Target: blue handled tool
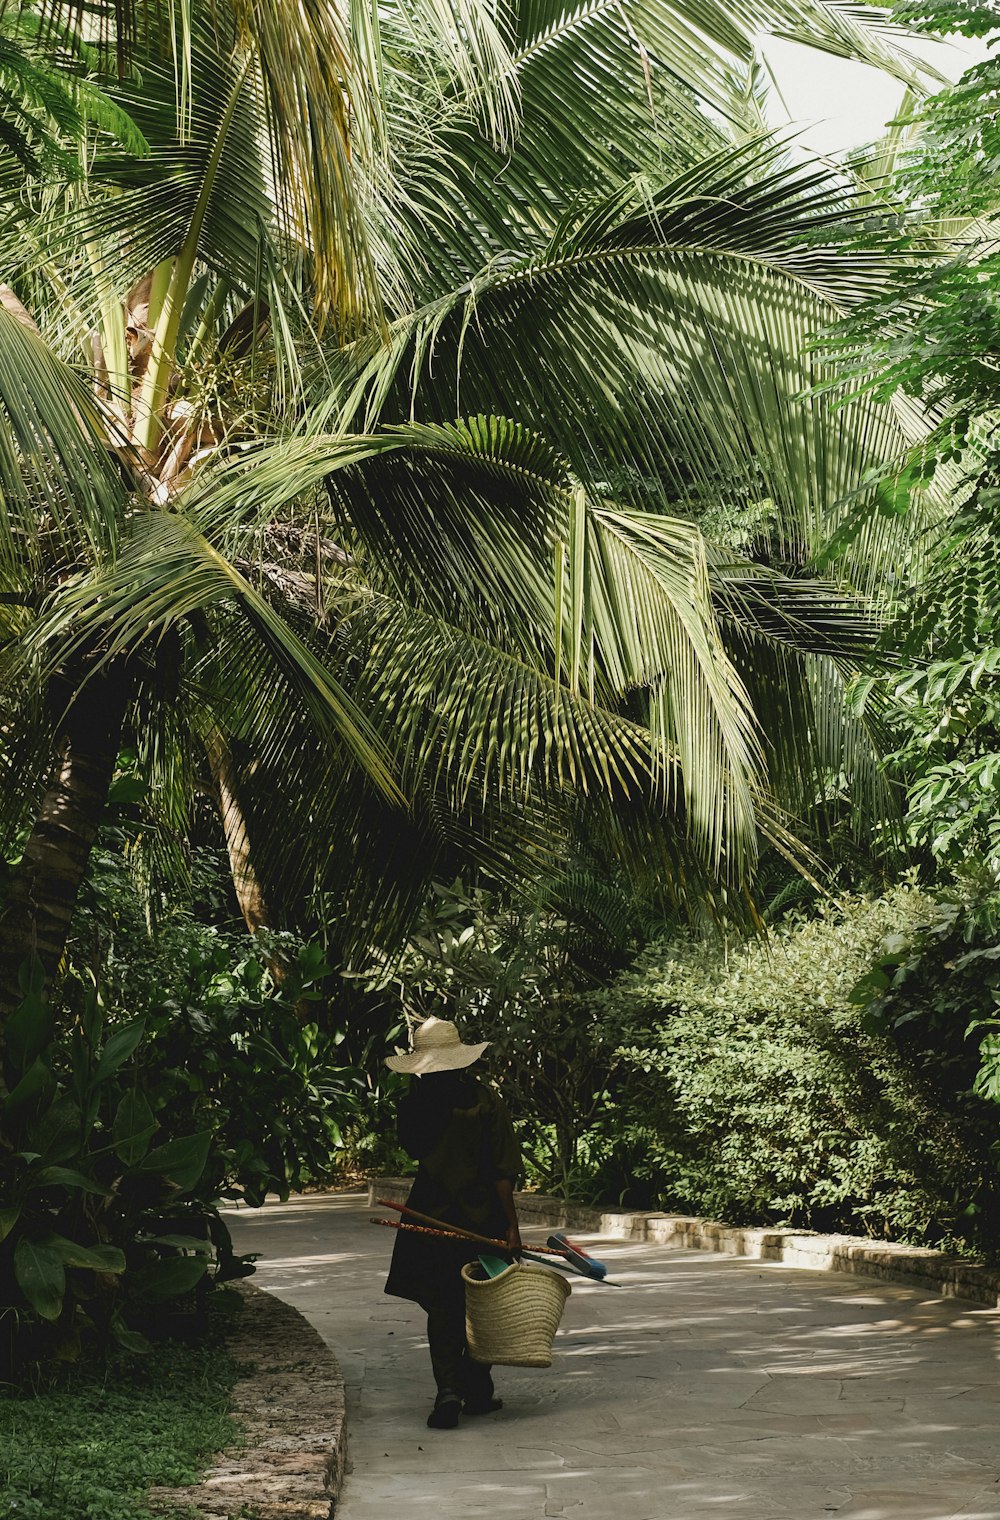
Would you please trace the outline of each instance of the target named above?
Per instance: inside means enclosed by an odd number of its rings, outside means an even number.
[[[482,1254],[477,1258],[489,1278],[497,1277],[510,1268],[512,1261],[508,1258]],[[520,1258],[547,1266],[569,1271],[576,1270],[571,1268],[565,1258],[539,1254],[523,1247]]]
[[[592,1270],[590,1264],[577,1263],[567,1256],[543,1255],[522,1247],[521,1255],[522,1259],[584,1276],[589,1280],[603,1283],[608,1286],[621,1286]],[[508,1259],[480,1254],[478,1260],[489,1278],[497,1277],[511,1265]]]
[[[607,1274],[607,1266],[594,1258],[580,1246],[569,1240],[566,1235],[559,1233],[548,1237],[547,1245],[562,1252],[567,1260],[585,1275],[604,1280]]]

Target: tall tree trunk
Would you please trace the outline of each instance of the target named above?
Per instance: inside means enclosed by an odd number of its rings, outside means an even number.
[[[226,844],[232,879],[238,903],[250,934],[254,935],[259,929],[272,927],[272,920],[265,894],[252,857],[246,818],[239,800],[237,768],[230,747],[221,732],[215,729],[205,743]]]
[[[18,969],[33,956],[41,966],[47,985],[57,973],[65,948],[75,904],[100,823],[114,771],[130,689],[127,672],[120,666],[110,666],[84,682],[84,670],[76,682],[65,676],[50,696],[61,708],[75,691],[57,723],[54,764],[36,821],[0,910],[0,1045],[2,1049],[3,1023],[19,1002]]]
[[[260,929],[269,929],[275,926],[268,900],[254,861],[246,817],[240,801],[238,768],[227,740],[216,728],[205,743],[226,843],[231,875],[239,907],[249,932],[255,936]],[[262,956],[276,983],[282,983],[290,966],[280,952],[261,946]],[[308,1016],[308,1007],[303,1004],[298,1011],[303,1019]]]

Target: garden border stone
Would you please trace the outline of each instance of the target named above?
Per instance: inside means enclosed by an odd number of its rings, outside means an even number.
[[[778,1262],[799,1269],[834,1271],[915,1286],[938,1296],[966,1299],[993,1308],[1000,1308],[1000,1270],[934,1250],[843,1235],[826,1235],[795,1229],[733,1226],[714,1220],[662,1212],[635,1212],[573,1204],[544,1194],[520,1192],[515,1196],[522,1225],[584,1231],[609,1237]],[[412,1179],[386,1177],[371,1184],[368,1205],[375,1206],[378,1196],[404,1203]]]
[[[342,1372],[331,1350],[304,1316],[282,1300],[246,1281],[234,1285],[245,1303],[228,1338],[228,1350],[246,1370],[233,1389],[232,1414],[244,1433],[240,1444],[218,1455],[201,1483],[188,1487],[152,1489],[147,1497],[150,1507],[161,1512],[179,1509],[200,1517],[238,1517],[242,1520],[330,1520],[340,1491],[346,1459],[345,1390]]]

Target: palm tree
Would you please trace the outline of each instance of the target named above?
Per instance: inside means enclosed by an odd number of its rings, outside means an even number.
[[[840,410],[807,393],[824,372],[807,347],[810,335],[890,277],[890,256],[849,246],[859,220],[841,183],[762,138],[753,82],[759,28],[878,64],[919,87],[921,72],[877,21],[820,0],[772,0],[731,11],[706,0],[528,1],[493,8],[459,0],[352,10],[233,2],[145,15],[146,35],[105,14],[123,76],[89,112],[94,51],[56,7],[31,56],[63,76],[84,124],[75,174],[5,202],[3,228],[13,289],[0,308],[0,614],[5,652],[2,731],[7,837],[35,819],[0,922],[0,1006],[16,1002],[16,966],[32,952],[53,975],[126,722],[136,737],[168,842],[182,835],[187,797],[207,756],[227,823],[237,885],[259,891],[262,859],[272,880],[341,897],[366,933],[385,929],[442,847],[472,841],[500,864],[559,849],[558,819],[583,796],[598,825],[613,819],[625,859],[659,856],[677,899],[741,898],[761,832],[785,844],[784,810],[835,770],[863,774],[867,747],[842,693],[872,626],[851,593],[804,576],[811,557],[905,440],[890,410],[857,397]],[[715,542],[702,529],[716,510],[763,524],[748,553]],[[372,844],[402,834],[406,847],[378,856]]]

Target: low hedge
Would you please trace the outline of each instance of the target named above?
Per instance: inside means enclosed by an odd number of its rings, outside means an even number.
[[[768,942],[723,946],[680,936],[652,947],[634,968],[596,998],[597,1024],[616,1071],[610,1103],[588,1148],[599,1160],[590,1188],[634,1206],[659,1207],[724,1218],[734,1223],[783,1223],[995,1255],[1000,1244],[1000,1201],[996,1167],[999,1108],[972,1091],[979,1045],[964,1029],[976,1016],[977,991],[971,982],[957,1000],[950,1035],[925,1016],[915,989],[931,955],[939,979],[941,950],[927,934],[939,908],[924,892],[903,885],[878,898],[854,898],[817,916],[786,919]],[[905,965],[910,991],[902,1012],[898,993],[889,1019],[884,996],[873,1000],[872,967]]]

